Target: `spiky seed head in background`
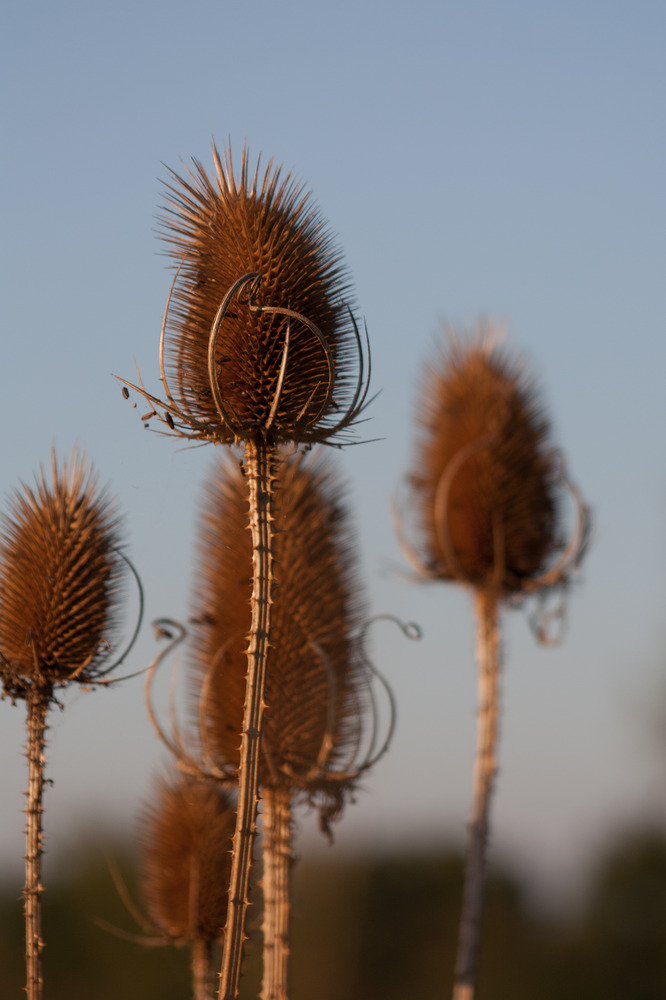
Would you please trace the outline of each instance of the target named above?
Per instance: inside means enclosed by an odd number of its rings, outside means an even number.
[[[428,367],[420,396],[419,437],[409,487],[420,538],[419,553],[431,577],[460,580],[478,588],[491,588],[501,595],[519,594],[528,582],[542,573],[558,546],[558,456],[549,443],[549,425],[522,358],[498,345],[492,326],[483,325],[467,340],[450,333],[448,350],[442,352],[437,362]]]
[[[145,808],[141,833],[141,877],[143,897],[151,919],[158,930],[175,944],[199,940],[212,943],[221,938],[226,916],[232,840],[235,823],[235,803],[216,783],[180,776],[159,779],[154,801]]]
[[[342,257],[323,218],[303,186],[268,163],[261,174],[258,163],[251,174],[247,149],[243,149],[240,176],[236,177],[229,148],[222,159],[214,146],[215,177],[211,179],[197,159],[184,177],[172,172],[161,234],[178,268],[171,304],[165,348],[167,382],[173,382],[176,424],[184,415],[199,435],[219,442],[257,438],[302,442],[325,439],[350,424],[358,414],[358,332],[350,310],[350,279]],[[257,275],[256,281],[232,299],[219,329],[214,358],[215,378],[227,420],[222,420],[211,387],[208,356],[211,330],[219,308],[232,286],[245,275]],[[316,325],[319,335],[293,313]]]
[[[59,468],[54,450],[52,454],[50,482],[43,467],[33,489],[25,485],[12,496],[8,513],[3,517],[0,538],[0,673],[6,694],[22,698],[30,685],[63,686],[73,679],[86,684],[98,678],[109,658],[116,635],[125,564],[119,554],[120,530],[115,506],[105,489],[100,492],[91,466],[81,452],[74,450],[69,460]]]
[[[275,545],[276,584],[273,601],[271,643],[268,658],[260,783],[300,792],[333,816],[341,804],[345,786],[334,774],[352,756],[360,740],[366,706],[359,653],[354,640],[365,613],[358,580],[354,541],[344,500],[344,490],[321,454],[308,458],[301,456],[279,463]],[[198,703],[205,688],[203,719],[205,742],[219,761],[237,764],[245,694],[246,650],[251,617],[252,561],[251,542],[247,526],[248,489],[237,464],[217,463],[204,498],[195,605],[199,625],[195,647],[195,686]]]

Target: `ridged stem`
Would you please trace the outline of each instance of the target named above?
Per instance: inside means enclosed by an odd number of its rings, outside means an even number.
[[[253,555],[253,580],[251,628],[247,653],[248,665],[238,779],[238,809],[234,836],[227,919],[224,938],[224,950],[219,991],[219,1000],[237,1000],[245,934],[245,923],[253,843],[255,838],[258,797],[258,782],[266,668],[270,634],[273,563],[273,499],[276,459],[275,447],[261,442],[247,442],[246,447],[246,472],[249,488],[249,513]]]
[[[291,796],[289,790],[264,787],[262,797],[262,835],[264,868],[263,881],[264,910],[263,917],[263,975],[261,1000],[288,1000],[288,987],[290,899],[291,835]]]
[[[26,950],[26,992],[28,1000],[41,1000],[43,983],[42,976],[42,954],[44,943],[42,938],[41,917],[41,900],[43,892],[41,869],[43,842],[42,826],[46,732],[46,717],[52,693],[50,685],[35,683],[29,690],[26,698],[27,708],[27,738],[26,755],[28,762],[28,786],[26,794],[26,839],[24,899]]]
[[[213,1000],[214,978],[211,960],[212,956],[212,947],[210,941],[198,937],[192,942],[191,953],[191,959],[194,1000]]]
[[[486,855],[489,832],[489,810],[496,768],[495,754],[497,737],[500,663],[498,625],[498,598],[494,592],[477,591],[475,604],[478,629],[479,707],[473,801],[468,830],[468,844],[453,1000],[473,1000],[478,964],[486,866]]]

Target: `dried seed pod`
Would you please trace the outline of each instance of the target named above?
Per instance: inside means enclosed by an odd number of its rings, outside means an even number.
[[[143,896],[154,928],[174,943],[202,941],[210,944],[221,939],[226,916],[232,838],[235,821],[235,803],[216,783],[179,776],[171,779],[162,778],[158,783],[155,801],[147,807],[143,819],[141,837],[141,863]]]
[[[172,294],[164,353],[166,357],[165,387],[171,380],[176,388],[169,407],[176,424],[188,425],[195,436],[220,441],[250,440],[303,441],[324,440],[348,426],[360,412],[366,394],[361,393],[362,371],[358,371],[360,342],[351,310],[349,275],[325,222],[302,185],[269,164],[260,178],[258,163],[252,176],[244,149],[239,179],[235,178],[230,149],[223,160],[213,146],[216,174],[212,180],[198,161],[184,178],[172,171],[173,183],[167,185],[167,207],[162,222],[164,239],[178,267]]]
[[[120,532],[115,506],[106,492],[98,490],[96,480],[84,456],[75,450],[60,470],[53,451],[50,484],[43,469],[33,488],[25,486],[13,496],[8,513],[3,519],[0,541],[0,673],[6,692],[14,697],[24,697],[28,686],[62,686],[73,680],[88,684],[103,673],[115,637],[125,563],[119,554]]]
[[[275,540],[277,575],[273,604],[271,645],[268,659],[260,784],[305,792],[311,798],[332,798],[339,804],[340,783],[334,773],[358,746],[363,712],[360,658],[353,639],[363,617],[363,603],[359,594],[352,537],[340,487],[321,455],[313,462],[298,458],[280,464]],[[218,760],[237,764],[245,688],[247,634],[250,626],[251,544],[246,525],[248,486],[236,464],[220,463],[206,491],[199,551],[200,577],[195,599],[200,627],[197,633],[195,667],[197,702],[203,698],[203,721],[206,743]]]
[[[422,559],[431,577],[457,580],[504,595],[517,594],[542,573],[558,545],[558,457],[548,442],[549,426],[539,404],[536,391],[520,359],[497,346],[490,327],[482,327],[470,344],[451,336],[448,352],[427,369],[419,418],[421,432],[410,482],[412,502],[420,533]]]

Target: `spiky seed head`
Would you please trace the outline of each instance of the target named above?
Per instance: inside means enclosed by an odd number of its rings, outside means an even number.
[[[172,301],[166,348],[168,381],[174,383],[174,397],[181,411],[208,429],[208,436],[222,441],[266,437],[279,441],[309,441],[326,434],[326,427],[338,423],[354,395],[357,356],[348,273],[326,223],[302,185],[269,164],[260,176],[259,161],[251,175],[247,150],[243,149],[240,176],[236,177],[229,148],[222,159],[213,146],[216,175],[212,179],[196,159],[185,177],[172,172],[172,182],[167,185],[167,208],[162,220],[162,235],[179,269]],[[255,296],[237,295],[220,327],[215,358],[216,380],[231,427],[221,422],[209,381],[208,352],[212,325],[224,296],[239,278],[252,273],[260,276]],[[320,331],[326,346],[300,321],[268,309],[290,309],[313,323]],[[279,389],[288,326],[290,338],[283,384]]]
[[[159,779],[154,801],[145,808],[141,832],[141,878],[143,898],[152,921],[165,937],[179,943],[202,940],[211,944],[221,938],[226,916],[232,840],[235,823],[235,804],[219,785],[185,776]]]
[[[73,678],[84,684],[93,681],[108,659],[116,634],[125,565],[119,555],[120,531],[115,505],[105,490],[99,491],[92,468],[82,453],[74,449],[70,459],[59,468],[54,450],[52,454],[50,482],[43,467],[33,489],[25,485],[11,497],[8,513],[3,517],[0,538],[0,673],[7,695],[23,697],[28,687],[36,684],[63,685]]]
[[[354,543],[342,489],[330,466],[318,454],[313,461],[302,457],[281,461],[277,487],[275,551],[276,583],[273,596],[271,645],[268,656],[260,783],[302,792],[333,815],[341,804],[341,783],[326,776],[352,753],[359,740],[365,706],[360,678],[361,664],[354,639],[365,612],[357,577]],[[248,486],[237,465],[218,463],[205,493],[199,549],[199,579],[195,600],[200,627],[196,641],[195,670],[197,702],[206,683],[208,687],[204,722],[206,742],[221,762],[238,763],[247,667],[246,651],[251,618],[252,564],[251,538],[247,529]]]
[[[426,371],[419,412],[420,433],[410,482],[412,502],[420,533],[422,558],[433,577],[465,581],[477,588],[491,588],[501,595],[519,594],[528,581],[541,574],[558,544],[557,456],[548,441],[549,426],[541,408],[536,389],[520,357],[499,346],[492,327],[482,324],[472,338],[465,340],[450,332],[448,349]]]

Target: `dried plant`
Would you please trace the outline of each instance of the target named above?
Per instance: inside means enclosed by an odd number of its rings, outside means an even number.
[[[147,930],[152,930],[154,943],[188,944],[192,951],[192,968],[195,1000],[208,1000],[213,994],[212,946],[221,940],[226,916],[232,839],[235,822],[235,803],[217,783],[181,776],[160,780],[154,802],[148,806],[143,817],[141,841],[142,893],[150,919]]]
[[[289,920],[289,871],[292,854],[292,807],[299,796],[319,808],[322,827],[328,831],[359,775],[377,758],[373,748],[366,757],[361,750],[371,709],[366,664],[358,638],[365,610],[358,583],[354,541],[341,486],[321,454],[311,461],[295,458],[280,465],[275,554],[279,573],[273,599],[272,638],[268,656],[265,718],[259,776],[261,786],[264,875],[264,961],[263,1000],[284,1000],[288,995]],[[200,534],[198,587],[195,596],[199,624],[195,645],[196,700],[203,744],[202,756],[218,772],[239,766],[238,737],[242,722],[245,645],[250,622],[251,550],[245,519],[249,488],[237,465],[224,463],[217,466],[206,493]]]
[[[238,993],[251,855],[255,823],[267,653],[270,643],[273,572],[274,486],[278,443],[342,443],[365,407],[368,388],[361,338],[350,308],[347,270],[322,218],[303,188],[268,164],[260,179],[258,163],[253,175],[244,149],[239,179],[235,176],[230,149],[223,160],[213,147],[216,176],[211,180],[197,160],[184,177],[172,172],[162,230],[171,257],[176,261],[176,272],[167,303],[160,342],[160,370],[166,401],[159,400],[140,385],[125,384],[141,394],[151,406],[144,419],[157,418],[165,431],[189,440],[243,444],[249,488],[249,519],[253,549],[252,617],[247,654],[247,677],[239,772],[239,799],[220,990],[221,1000],[235,1000]]]
[[[589,537],[589,512],[575,488],[564,478],[561,461],[549,443],[549,425],[541,409],[537,391],[520,359],[499,346],[492,327],[482,326],[469,342],[449,334],[449,348],[428,371],[421,395],[420,433],[413,470],[409,480],[411,507],[419,540],[417,547],[402,546],[422,579],[449,580],[469,586],[474,592],[478,624],[479,712],[477,754],[454,1000],[471,1000],[474,994],[478,958],[490,801],[495,772],[499,673],[499,606],[502,601],[518,601],[535,592],[566,588],[584,553]],[[572,493],[577,507],[577,524],[567,545],[563,543],[560,525],[563,487]]]
[[[26,881],[24,890],[26,921],[27,993],[29,1000],[38,1000],[42,992],[41,869],[46,716],[57,691],[74,682],[85,685],[101,683],[120,660],[114,652],[126,560],[120,551],[120,527],[113,502],[105,491],[99,491],[94,476],[84,456],[76,450],[60,470],[53,451],[50,483],[43,468],[34,489],[24,485],[12,498],[8,514],[3,519],[0,540],[0,675],[4,696],[25,701],[27,708],[27,755],[29,770],[26,815]]]

